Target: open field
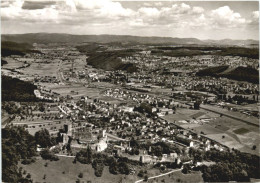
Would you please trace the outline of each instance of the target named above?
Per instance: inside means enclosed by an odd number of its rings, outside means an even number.
[[[23,73],[31,75],[38,74],[40,76],[57,76],[57,71],[59,63],[58,61],[54,63],[32,63],[30,66],[30,67],[25,68],[21,70]]]
[[[172,122],[175,121],[182,127],[193,131],[199,134],[202,132],[208,137],[218,142],[231,148],[237,149],[241,151],[259,155],[259,147],[260,135],[258,129],[256,127],[226,116],[221,116],[212,112],[207,111],[203,109],[198,110],[182,109],[178,109],[175,114],[167,115],[162,118]],[[200,113],[205,113],[202,115],[210,118],[209,122],[197,124],[193,123],[182,123],[178,121],[183,120],[191,120],[193,116]],[[252,146],[256,145],[256,150],[252,150]]]
[[[7,61],[7,64],[6,64],[0,67],[3,68],[14,69],[20,67],[24,65],[24,63],[16,60],[17,59],[9,58],[5,58],[3,59]]]
[[[194,116],[197,120],[198,119],[202,116],[206,117],[207,118],[215,118],[220,116],[211,112],[206,111],[201,109],[202,110],[196,110],[184,108],[178,108],[175,114],[165,115],[167,116],[161,117],[163,118],[170,121],[174,121],[187,120],[192,120]]]
[[[258,130],[258,128],[230,118],[224,116],[209,121],[207,124],[199,125],[201,124],[189,124],[189,123],[180,125],[182,126],[182,127],[191,129],[196,132],[199,133],[203,132],[208,137],[229,147],[237,149],[241,151],[259,155],[259,146],[260,136]],[[256,145],[256,150],[252,150],[252,145]],[[225,136],[224,138],[222,137]]]
[[[92,87],[83,86],[82,84],[58,85],[59,84],[41,83],[41,85],[45,86],[49,89],[50,89],[54,92],[56,92],[62,95],[63,96],[69,95],[73,97],[74,99],[79,98],[82,96],[87,96],[91,98],[92,99],[98,99],[102,100],[107,101],[113,104],[114,103],[119,104],[126,101],[123,101],[110,97],[103,96],[102,94],[105,89],[115,87],[113,84],[102,82],[98,82]]]
[[[94,170],[91,165],[84,164],[80,164],[78,161],[75,165],[73,162],[74,158],[64,157],[59,157],[60,161],[56,161],[42,160],[41,158],[34,163],[29,165],[19,165],[24,168],[23,169],[27,171],[27,173],[30,173],[32,178],[34,182],[59,183],[74,183],[78,179],[85,182],[86,183],[90,181],[93,183],[112,183],[123,182],[133,182],[136,180],[133,175],[126,176],[126,180],[124,175],[114,175],[109,173],[108,167],[105,166],[103,173],[101,177],[96,177],[94,174]],[[83,173],[83,178],[78,178],[79,173]],[[43,166],[47,163],[49,163],[47,167]],[[46,179],[43,179],[44,175],[46,175]]]
[[[227,115],[236,117],[236,118],[244,120],[248,122],[259,126],[259,121],[257,117],[249,116],[246,115],[239,112],[230,111],[226,109],[224,109],[220,107],[209,105],[201,105],[201,109],[202,108],[206,110],[214,111],[218,113],[221,113]]]

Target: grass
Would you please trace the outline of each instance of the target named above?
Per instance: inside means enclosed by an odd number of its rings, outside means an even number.
[[[203,182],[202,173],[198,172],[193,172],[189,174],[184,174],[180,172],[182,171],[177,171],[179,172],[175,172],[169,175],[168,175],[153,179],[147,181],[148,183],[152,183],[156,182],[161,183],[159,182],[171,183],[175,182],[190,183],[195,183]]]
[[[23,169],[27,171],[27,173],[30,173],[34,182],[41,182],[62,183],[66,182],[71,183],[76,182],[77,179],[81,179],[80,180],[85,182],[90,181],[93,183],[114,183],[124,179],[124,175],[114,175],[109,173],[108,167],[104,167],[103,173],[101,177],[96,177],[94,174],[94,170],[91,165],[81,164],[78,162],[75,164],[73,164],[73,159],[75,158],[60,157],[60,161],[56,161],[42,160],[41,158],[34,163],[29,165],[19,165],[24,168]],[[83,173],[83,178],[78,178],[79,173]],[[46,175],[46,179],[43,179],[44,175]],[[47,167],[46,168],[45,164],[48,163]],[[130,179],[129,182],[131,182]]]

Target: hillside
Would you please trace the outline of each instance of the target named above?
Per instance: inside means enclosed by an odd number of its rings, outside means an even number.
[[[1,84],[2,90],[2,101],[36,101],[37,99],[35,95],[34,94],[34,90],[38,88],[34,85],[28,82],[23,81],[15,78],[12,78],[8,76],[2,76],[2,86]]]
[[[234,68],[229,68],[229,66],[220,66],[216,67],[213,67],[201,70],[195,74],[198,76],[204,76],[221,77],[225,77],[231,79],[233,79],[239,81],[245,81],[257,84],[259,83],[259,74],[257,70],[253,68],[245,67],[241,67],[241,66]]]
[[[226,47],[216,46],[201,46],[195,45],[197,46],[181,46],[175,47],[177,46],[172,47],[168,46],[156,47],[156,49],[152,50],[152,53],[155,54],[166,56],[177,57],[186,56],[205,55],[211,55],[230,56],[237,56],[250,58],[257,59],[259,58],[259,49],[257,48],[250,48],[230,46]]]
[[[8,63],[5,59],[4,61],[1,57],[1,66],[6,65],[4,64],[8,64]]]
[[[39,53],[39,51],[33,50],[33,46],[31,44],[25,43],[20,43],[8,41],[2,41],[1,44],[1,52],[2,56],[18,55],[22,55],[22,56],[26,54],[26,53],[30,53],[35,52]]]
[[[227,40],[229,39],[223,40],[201,40],[194,38],[190,38],[156,37],[145,37],[125,35],[73,35],[69,34],[47,33],[30,33],[26,34],[6,34],[1,36],[2,41],[12,41],[22,43],[26,42],[31,44],[34,43],[78,43],[87,42],[106,43],[110,43],[114,42],[125,43],[149,44],[159,45],[161,44],[168,45],[186,45],[184,44],[190,45],[194,44],[199,45],[238,45],[242,46],[253,45],[258,45],[259,41],[255,40]]]
[[[94,52],[90,54],[89,55],[88,53],[89,57],[87,60],[87,63],[92,66],[99,69],[110,70],[125,70],[128,72],[133,72],[137,70],[136,66],[134,64],[128,63],[123,63],[119,57],[127,53],[111,52],[101,52],[103,53],[98,52]]]

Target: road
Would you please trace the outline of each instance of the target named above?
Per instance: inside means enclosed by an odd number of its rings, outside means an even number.
[[[181,169],[176,169],[178,170],[173,170],[169,172],[162,174],[156,176],[150,177],[147,179],[149,180],[161,177],[175,172],[183,170]],[[136,181],[135,183],[143,182],[145,180],[143,179]]]

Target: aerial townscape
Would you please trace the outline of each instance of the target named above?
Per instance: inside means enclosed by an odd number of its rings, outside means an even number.
[[[13,21],[6,12],[18,7],[22,22],[29,18],[29,13],[44,10],[48,10],[67,11],[62,2],[50,1],[27,2],[29,1],[15,1],[13,3],[3,4],[1,8],[4,34],[1,35],[1,132],[2,182],[24,183],[39,182],[62,183],[66,182],[87,183],[110,183],[147,182],[151,183],[172,182],[184,183],[201,182],[260,182],[260,176],[259,91],[259,39],[218,39],[177,38],[174,36],[152,36],[116,34],[103,34],[48,33],[27,33],[22,27],[30,24],[29,20],[25,24],[16,22],[20,32],[8,32]],[[100,9],[109,6],[122,8],[133,13],[136,8],[129,2],[115,2],[104,0],[105,5],[96,4],[92,6],[75,3],[77,12]],[[163,2],[179,8],[199,12],[199,7],[179,2]],[[256,26],[254,22],[246,20],[247,26]],[[155,8],[167,14],[165,7]],[[154,2],[153,6],[163,6],[163,3]],[[238,15],[229,9],[234,15],[232,22]],[[239,22],[242,26],[242,20],[239,13]],[[148,2],[143,2],[149,10]],[[57,31],[51,23],[50,28]],[[56,21],[68,21],[64,18]],[[221,8],[211,11],[216,13]],[[72,5],[66,1],[66,6]],[[115,16],[110,9],[111,16]]]

